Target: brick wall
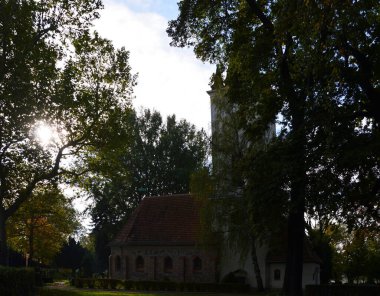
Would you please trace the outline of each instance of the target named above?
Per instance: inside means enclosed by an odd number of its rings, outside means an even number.
[[[136,280],[153,280],[162,281],[167,280],[177,282],[215,282],[216,274],[216,257],[213,252],[201,250],[194,247],[183,246],[173,247],[161,247],[157,246],[147,247],[114,247],[111,249],[110,266],[110,278]],[[170,258],[172,262],[172,268],[165,270],[165,258]],[[194,260],[199,257],[201,264],[201,268],[194,269]],[[136,265],[139,256],[144,262],[144,267],[139,269]],[[117,265],[118,256],[121,264]]]

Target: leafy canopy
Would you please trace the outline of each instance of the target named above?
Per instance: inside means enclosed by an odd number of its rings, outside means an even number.
[[[76,162],[83,157],[84,148],[99,146],[118,138],[117,127],[121,124],[119,116],[129,109],[131,93],[135,80],[128,63],[129,53],[124,49],[115,49],[110,41],[102,38],[96,33],[90,33],[93,20],[99,17],[98,11],[102,6],[100,1],[81,0],[73,1],[10,1],[2,0],[0,5],[0,110],[0,253],[3,260],[5,252],[5,222],[16,212],[19,207],[31,197],[35,188],[56,180],[61,176],[73,177],[83,173],[75,169]],[[36,139],[35,130],[42,124],[50,126],[55,136],[49,145],[43,145]]]
[[[81,184],[93,200],[89,210],[94,226],[95,242],[98,259],[103,269],[107,268],[108,260],[108,251],[106,244],[111,240],[118,230],[126,221],[144,196],[152,196],[183,193],[189,192],[190,175],[207,165],[208,149],[207,137],[203,130],[199,130],[185,120],[177,120],[174,115],[168,116],[164,122],[161,114],[155,111],[144,110],[139,114],[134,112],[124,113],[123,118],[124,126],[118,130],[119,135],[127,134],[118,143],[113,142],[98,149],[92,149],[88,151],[86,161],[92,173],[81,177]]]
[[[378,99],[380,74],[378,65],[380,56],[379,25],[379,1],[257,1],[253,0],[239,1],[218,0],[214,1],[185,0],[179,3],[180,12],[176,20],[170,22],[167,31],[175,46],[193,46],[198,57],[218,64],[226,76],[221,86],[226,88],[225,96],[236,115],[238,126],[250,144],[246,152],[236,160],[235,167],[240,167],[246,195],[254,206],[259,206],[262,213],[254,217],[259,225],[264,226],[267,218],[280,209],[288,217],[289,249],[285,286],[285,294],[302,295],[302,243],[305,230],[304,212],[314,217],[334,218],[346,223],[351,227],[378,227],[379,223],[380,165],[379,144],[380,103]],[[279,124],[278,136],[267,145],[259,145],[269,125],[275,121]]]
[[[226,100],[224,113],[230,107],[236,114],[227,124],[228,118],[221,119],[225,125],[235,125],[245,139],[251,144],[245,153],[235,159],[234,165],[240,168],[251,193],[264,203],[268,198],[280,206],[294,207],[286,197],[293,186],[303,178],[306,211],[313,217],[335,218],[353,227],[378,226],[379,190],[379,121],[379,63],[380,43],[377,37],[379,32],[379,1],[229,1],[219,0],[210,2],[206,1],[187,0],[179,3],[179,17],[170,22],[167,31],[175,46],[193,46],[199,58],[219,64],[225,77],[218,87],[224,91]],[[279,129],[277,137],[268,145],[259,145],[269,125],[275,121]],[[304,162],[304,168],[298,167],[300,162]]]

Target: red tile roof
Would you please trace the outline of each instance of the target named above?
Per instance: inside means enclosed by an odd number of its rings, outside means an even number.
[[[187,194],[177,195],[150,197],[145,197],[132,215],[125,226],[124,226],[110,245],[112,246],[119,245],[196,245],[200,227],[200,219],[199,215],[200,205],[194,198]]]

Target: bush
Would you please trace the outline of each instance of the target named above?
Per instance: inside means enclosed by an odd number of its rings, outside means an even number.
[[[109,280],[109,285],[111,289],[116,289],[119,283],[120,284],[122,283],[122,281],[114,279],[109,279],[108,282]]]
[[[105,289],[109,289],[109,281],[110,280],[106,279],[100,278],[102,279],[96,279],[95,282],[95,286],[96,288]]]
[[[93,289],[95,286],[95,279],[89,278],[88,279],[84,279],[83,284],[83,286],[89,288],[89,289]]]
[[[85,279],[81,278],[78,278],[74,279],[74,286],[77,288],[83,288],[84,286]]]
[[[247,293],[250,289],[249,285],[234,283],[225,283],[221,284],[213,283],[181,283],[166,281],[125,281],[113,279],[95,279],[79,278],[74,280],[74,285],[78,288],[89,288],[112,289],[116,289],[121,287],[127,290],[163,291],[172,291],[205,292],[219,292],[242,293]]]
[[[116,289],[119,285],[123,286],[123,281],[118,280],[114,279],[91,278],[90,278],[77,278],[73,280],[73,283],[76,288],[87,288],[91,289],[95,288],[102,289]]]
[[[305,296],[360,296],[364,295],[369,296],[380,296],[380,286],[372,285],[307,285],[305,291]]]
[[[36,269],[35,267],[35,282],[36,286],[42,287],[43,285],[44,284],[49,283],[53,283],[54,280],[53,279],[54,270],[50,269],[42,269],[37,267]]]
[[[17,268],[0,267],[0,287],[1,295],[14,296],[28,296],[34,295],[35,289],[35,273],[33,269]]]

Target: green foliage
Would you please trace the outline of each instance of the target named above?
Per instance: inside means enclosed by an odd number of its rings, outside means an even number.
[[[375,296],[379,294],[380,290],[379,286],[367,285],[307,285],[305,291],[305,296],[322,296],[326,295],[347,296],[360,296],[362,295]]]
[[[7,230],[9,247],[23,254],[29,254],[30,263],[34,260],[48,265],[54,257],[59,251],[69,235],[74,233],[79,228],[79,223],[77,219],[75,210],[69,200],[56,188],[39,189],[31,198],[21,205],[14,215],[9,218]]]
[[[196,131],[195,127],[184,120],[177,122],[174,116],[168,117],[166,123],[162,122],[161,115],[157,112],[152,112],[145,110],[142,115],[137,117],[134,113],[130,114],[123,133],[129,133],[127,140],[114,149],[108,146],[103,147],[94,153],[90,164],[93,170],[98,170],[97,176],[90,175],[84,184],[94,198],[95,202],[91,212],[95,227],[115,224],[125,218],[138,204],[143,196],[149,196],[189,192],[189,181],[191,173],[205,165],[207,153],[206,137],[204,131]]]
[[[193,46],[199,58],[219,64],[226,75],[222,85],[228,105],[236,115],[232,122],[239,128],[244,140],[249,144],[246,151],[232,163],[232,173],[238,171],[237,180],[244,181],[243,196],[247,196],[247,211],[260,209],[261,213],[253,216],[258,230],[269,225],[267,217],[280,217],[281,213],[288,217],[289,257],[285,281],[290,287],[285,286],[285,293],[297,295],[301,293],[302,251],[302,239],[304,232],[304,213],[319,220],[336,220],[346,223],[351,228],[379,227],[380,131],[379,79],[380,43],[377,37],[379,32],[379,1],[227,1],[219,0],[211,2],[194,0],[186,0],[179,3],[179,17],[170,22],[167,31],[172,39],[172,44],[178,46]],[[262,146],[268,126],[275,121],[278,125],[277,138]]]
[[[80,278],[75,280],[74,285],[78,288],[89,288],[116,289],[123,289],[133,291],[159,291],[204,292],[216,292],[239,293],[249,292],[249,285],[232,283],[227,284],[207,283],[181,283],[164,281],[166,282],[150,281],[126,281],[111,279],[102,279]]]
[[[335,275],[338,273],[337,266],[336,262],[332,261],[335,259],[336,261],[336,247],[335,243],[332,239],[331,235],[328,231],[324,232],[320,229],[308,229],[309,238],[314,250],[321,260],[322,262],[320,268],[320,284],[328,284],[333,277],[333,271]]]
[[[94,271],[94,256],[92,253],[88,252],[86,252],[83,257],[81,262],[81,266],[82,276],[87,277],[91,277]]]
[[[323,261],[321,276],[321,282],[325,284],[332,280],[337,283],[341,282],[345,277],[351,283],[366,283],[371,284],[380,282],[379,274],[380,246],[379,233],[370,229],[360,229],[349,232],[347,228],[341,225],[330,224],[324,229],[308,230],[310,239],[317,253]]]
[[[136,79],[131,73],[128,61],[128,52],[124,49],[116,50],[108,40],[103,39],[96,33],[90,33],[90,28],[93,20],[99,17],[98,9],[102,6],[100,1],[85,0],[69,1],[0,1],[0,57],[1,61],[0,72],[0,181],[0,264],[4,264],[6,249],[5,223],[32,195],[36,187],[54,181],[64,176],[70,179],[84,173],[75,169],[75,164],[85,159],[82,152],[90,147],[101,146],[119,137],[120,115],[125,113],[129,108],[131,92]],[[36,131],[41,123],[50,126],[55,133],[49,143],[43,144],[36,138]]]
[[[207,154],[207,139],[204,130],[197,131],[195,126],[184,120],[177,121],[174,115],[168,117],[164,123],[161,116],[158,112],[145,111],[138,115],[133,112],[126,114],[123,118],[125,125],[118,131],[126,136],[119,143],[111,143],[98,149],[92,149],[88,151],[88,161],[91,171],[97,171],[96,175],[90,174],[83,177],[81,183],[93,199],[94,203],[89,209],[94,226],[95,247],[99,262],[98,270],[102,271],[108,267],[108,254],[107,245],[118,230],[125,222],[144,196],[150,196],[181,193],[189,192],[190,177],[193,172],[205,166]]]
[[[211,176],[208,168],[204,168],[192,173],[190,180],[190,192],[197,200],[201,204],[200,209],[200,223],[201,225],[198,240],[202,248],[211,248],[215,251],[220,253],[224,242],[222,233],[219,228],[219,223],[222,223],[220,216],[220,203],[213,198],[215,194],[215,183]]]
[[[225,70],[225,96],[237,114],[236,124],[243,130],[247,140],[253,144],[261,140],[269,124],[273,122],[279,113],[278,124],[282,128],[274,147],[258,147],[254,145],[244,162],[252,174],[260,174],[262,167],[251,169],[255,162],[262,160],[267,164],[276,161],[278,166],[270,169],[278,176],[272,176],[272,181],[281,180],[272,187],[291,187],[299,154],[304,154],[307,174],[306,207],[311,216],[319,212],[324,216],[337,216],[352,226],[377,225],[378,190],[379,142],[379,132],[378,127],[380,119],[377,105],[379,73],[378,69],[380,44],[376,36],[379,29],[378,1],[354,2],[329,1],[320,3],[308,1],[290,3],[282,1],[217,1],[212,4],[194,0],[187,0],[179,4],[180,13],[177,19],[170,22],[168,32],[176,46],[194,46],[200,58],[222,64],[221,69]],[[273,148],[283,154],[269,160],[267,154],[273,153]],[[286,205],[286,197],[277,200]],[[303,127],[297,132],[299,122]],[[336,212],[349,214],[335,215]]]
[[[364,230],[356,230],[353,234],[348,242],[344,245],[342,250],[343,264],[343,270],[350,283],[354,282],[359,283],[359,282],[376,283],[380,283],[380,270],[379,266],[380,260],[380,241],[379,234]]]
[[[81,245],[81,243],[77,242],[74,238],[70,237],[63,245],[58,254],[55,256],[53,265],[59,268],[66,268],[71,269],[71,272],[81,267],[81,263],[84,256],[88,250]]]
[[[30,296],[35,295],[35,272],[31,269],[16,268],[0,267],[0,290],[2,295],[17,296]]]

